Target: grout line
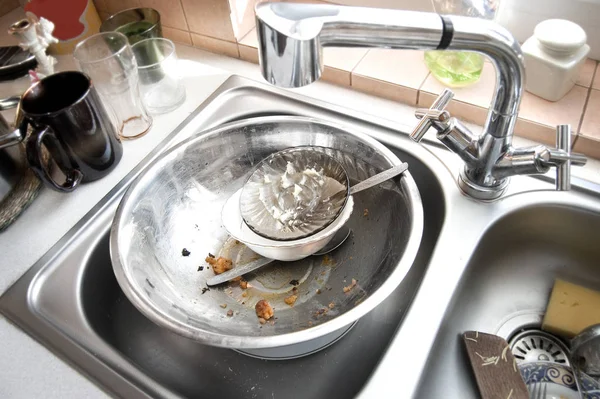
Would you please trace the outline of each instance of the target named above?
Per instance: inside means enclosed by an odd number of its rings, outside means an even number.
[[[592,75],[592,78],[590,86],[588,89],[588,91],[580,118],[577,128],[577,136],[581,135],[581,130],[583,123],[584,118],[586,113],[589,100],[590,99],[593,88],[592,88],[596,73],[598,68],[596,67]],[[574,144],[575,144],[577,140],[576,139]]]
[[[196,35],[202,37],[210,38],[211,39],[216,40],[227,43],[232,44],[238,45],[239,43],[235,41],[231,42],[233,41],[226,40],[222,38],[219,38],[212,36],[204,34],[191,31],[188,31],[191,37],[191,35]]]
[[[249,30],[242,35],[241,36],[238,40],[238,38],[236,38],[236,42],[239,43],[254,30],[256,29],[256,26],[254,24]]]
[[[162,27],[165,28],[166,28],[179,31],[182,32],[188,33],[189,34],[190,32],[186,30],[184,30],[180,28],[173,27],[168,25],[164,25],[163,23]]]
[[[246,38],[247,37],[254,31],[256,27],[254,26],[253,28],[249,30],[247,34],[242,37],[238,40],[236,38],[237,43],[241,44],[247,47],[250,47],[257,48],[258,44],[258,42],[256,45],[252,45],[244,43],[243,43]]]
[[[428,72],[427,74],[417,89],[417,105],[419,105],[419,102],[422,89],[425,83],[429,77],[431,73],[432,72]]]
[[[186,27],[186,30],[191,33],[191,30],[189,26],[187,14],[185,7],[183,3],[183,0],[178,0],[180,4],[184,18]]]
[[[354,86],[353,85],[353,77],[355,69],[357,68],[367,55],[371,50],[369,48],[365,53],[350,71],[350,87]]]

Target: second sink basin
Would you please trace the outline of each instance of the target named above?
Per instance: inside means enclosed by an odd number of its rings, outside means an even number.
[[[451,398],[474,398],[479,397],[462,340],[462,332],[472,330],[498,334],[508,340],[522,329],[539,328],[545,311],[555,278],[561,278],[593,288],[600,289],[600,247],[597,242],[600,229],[600,214],[583,209],[555,205],[539,205],[519,209],[504,216],[489,228],[482,238],[469,262],[445,315],[433,347],[416,396],[420,398],[446,397]]]

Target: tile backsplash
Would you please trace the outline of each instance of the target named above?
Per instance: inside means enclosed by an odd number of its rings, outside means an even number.
[[[174,41],[203,48],[218,53],[238,58],[239,54],[237,41],[254,28],[254,5],[260,0],[94,0],[95,5],[102,19],[125,9],[137,7],[148,7],[156,9],[160,13],[164,36]]]
[[[254,28],[254,6],[263,0],[93,0],[102,20],[124,9],[139,7],[149,7],[157,9],[161,15],[164,36],[174,41],[258,64],[257,38]],[[444,86],[431,75],[423,62],[423,52],[377,49],[324,48],[324,68],[322,80],[374,95],[421,107],[429,107]],[[570,122],[576,135],[573,149],[600,160],[600,116],[600,64],[588,58],[573,89],[562,99],[553,104],[529,93],[524,93],[515,130],[516,135],[553,145],[555,137],[555,124]],[[449,109],[456,117],[481,125],[485,122],[496,79],[492,63],[486,62],[479,82],[472,86],[455,90],[456,95]],[[431,2],[419,0],[374,0],[368,5],[424,11],[431,11]],[[362,5],[367,0],[270,0],[292,2],[333,3],[348,5]],[[20,0],[0,0],[0,14],[6,8],[15,9]]]
[[[0,17],[6,14],[20,6],[20,4],[18,0],[0,0]]]

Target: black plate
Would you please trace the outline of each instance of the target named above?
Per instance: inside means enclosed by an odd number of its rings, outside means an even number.
[[[33,55],[17,46],[11,46],[7,47],[0,47],[0,81],[9,80],[17,78],[27,74],[29,70],[34,69],[37,65],[37,61]]]

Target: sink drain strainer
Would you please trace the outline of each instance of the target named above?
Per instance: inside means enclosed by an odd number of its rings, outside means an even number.
[[[515,335],[510,341],[510,348],[518,364],[523,363],[545,361],[569,365],[568,359],[566,354],[568,351],[567,347],[557,338],[552,335],[537,329],[531,329],[522,331]]]

